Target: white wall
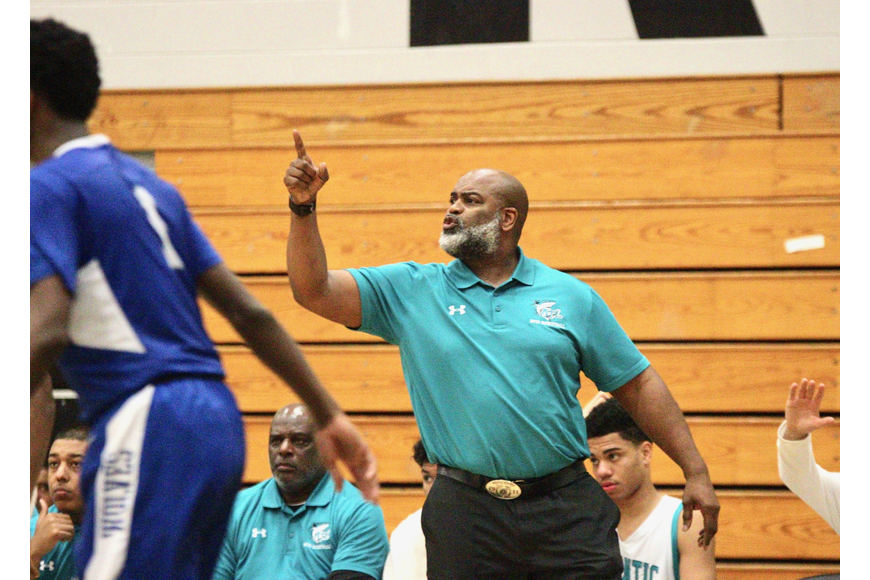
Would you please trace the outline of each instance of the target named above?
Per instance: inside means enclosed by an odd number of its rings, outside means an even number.
[[[30,17],[52,16],[91,34],[100,55],[105,89],[355,84],[500,80],[582,79],[835,71],[840,69],[839,1],[835,0],[753,0],[767,36],[708,39],[638,40],[627,0],[531,0],[531,42],[409,48],[409,0],[30,0]]]

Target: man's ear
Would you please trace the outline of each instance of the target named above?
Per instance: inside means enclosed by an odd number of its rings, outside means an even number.
[[[645,467],[650,465],[653,451],[653,445],[650,441],[645,441],[641,443],[640,449]]]
[[[502,212],[501,229],[504,231],[509,231],[513,229],[517,222],[518,213],[515,207],[503,207]]]

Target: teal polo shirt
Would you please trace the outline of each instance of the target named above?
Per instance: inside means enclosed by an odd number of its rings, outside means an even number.
[[[69,541],[63,541],[59,542],[40,560],[38,568],[40,573],[39,580],[75,580],[76,577],[73,556],[73,540]],[[36,525],[38,518],[38,514],[32,517],[30,524],[30,534],[32,539],[34,534]],[[54,504],[48,508],[48,513],[57,513],[58,509]],[[79,534],[80,526],[74,526],[74,535]]]
[[[577,399],[581,370],[603,391],[614,391],[644,370],[649,364],[617,322],[607,305],[590,286],[521,253],[513,277],[496,289],[481,280],[462,262],[423,264],[410,262],[350,270],[359,287],[362,305],[362,323],[359,329],[399,346],[404,375],[421,435],[431,460],[487,476],[514,479],[544,476],[589,455],[582,409]]]
[[[286,505],[273,478],[238,493],[214,574],[213,580],[235,579],[240,580],[322,580],[335,570],[357,571],[380,579],[389,548],[382,508],[365,501],[359,491],[346,480],[341,491],[336,493],[332,479],[327,472],[303,506],[294,509]]]

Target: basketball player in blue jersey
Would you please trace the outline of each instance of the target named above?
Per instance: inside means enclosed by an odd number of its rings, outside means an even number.
[[[95,107],[100,84],[96,54],[88,36],[51,19],[31,22],[31,163],[31,398],[43,393],[48,368],[56,363],[78,394],[83,417],[93,433],[80,477],[87,512],[74,552],[80,578],[202,579],[211,576],[244,466],[244,430],[235,399],[225,384],[220,359],[202,324],[196,296],[201,295],[233,324],[258,357],[298,393],[315,417],[321,454],[340,488],[339,458],[347,465],[364,496],[374,501],[378,492],[375,458],[357,430],[315,377],[292,338],[250,294],[224,264],[191,217],[177,190],[111,145],[105,136],[88,134],[86,122]],[[32,427],[32,453],[47,448],[45,421]]]

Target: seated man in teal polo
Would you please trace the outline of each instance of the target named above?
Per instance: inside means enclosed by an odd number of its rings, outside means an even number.
[[[269,458],[273,477],[241,492],[237,495],[221,552],[212,580],[298,579],[303,580],[380,580],[389,547],[383,515],[379,507],[365,501],[359,491],[350,482],[344,482],[341,491],[337,490],[318,454],[314,439],[316,427],[306,407],[295,403],[278,411],[272,421],[269,440]]]
[[[62,431],[55,439],[50,448],[47,463],[48,489],[52,504],[40,498],[37,506],[38,512],[31,520],[30,561],[31,577],[43,580],[72,580],[75,575],[72,547],[73,540],[79,531],[85,508],[79,484],[81,465],[88,447],[88,431],[80,426]]]

